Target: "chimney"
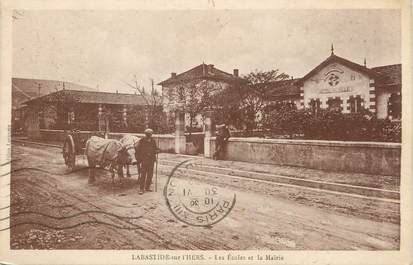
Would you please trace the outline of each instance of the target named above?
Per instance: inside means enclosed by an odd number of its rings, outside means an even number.
[[[116,90],[116,94],[118,94],[118,90]]]
[[[175,78],[176,77],[176,73],[174,72],[171,73],[171,78]]]
[[[235,77],[239,77],[239,69],[233,69],[233,74]]]
[[[213,73],[214,64],[213,66],[213,64],[209,64],[207,70],[208,68],[208,73]]]

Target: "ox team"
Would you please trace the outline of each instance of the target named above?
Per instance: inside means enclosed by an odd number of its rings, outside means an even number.
[[[112,174],[112,183],[114,183],[115,170],[116,169],[121,183],[123,178],[123,167],[127,166],[127,176],[130,177],[129,166],[136,163],[132,163],[132,157],[135,157],[139,176],[138,180],[139,186],[139,194],[152,191],[151,187],[153,175],[154,164],[157,159],[157,154],[159,150],[153,138],[152,139],[153,130],[148,128],[144,132],[146,136],[140,139],[132,135],[125,135],[120,141],[113,139],[106,139],[96,136],[92,136],[86,143],[85,153],[87,157],[89,168],[89,183],[95,182],[95,176],[94,169],[97,165],[104,168],[109,166],[109,170]]]
[[[105,167],[105,161],[109,159],[110,169],[112,173],[112,182],[114,182],[114,167],[116,167],[121,181],[123,177],[123,166],[127,166],[127,176],[130,178],[129,165],[133,164],[130,158],[135,156],[136,160],[137,168],[139,175],[139,194],[152,191],[151,187],[155,161],[157,161],[157,154],[159,150],[152,136],[154,130],[147,128],[144,132],[146,137],[139,139],[135,136],[129,135],[124,137],[119,141],[93,137],[86,142],[86,151],[88,162],[90,169],[89,178],[89,182],[94,182],[95,180],[93,168],[97,165]],[[224,159],[224,155],[228,140],[230,137],[230,133],[226,124],[218,126],[218,132],[216,138],[216,144],[215,151],[213,155],[213,159],[218,160]],[[118,150],[117,155],[110,156],[108,150]],[[93,150],[99,153],[103,149],[102,155],[94,156]],[[91,151],[88,149],[94,149]]]

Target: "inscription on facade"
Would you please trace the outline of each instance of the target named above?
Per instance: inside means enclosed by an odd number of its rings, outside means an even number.
[[[340,87],[326,88],[320,90],[319,94],[324,94],[335,93],[339,93],[352,92],[353,90],[353,88],[348,86],[344,87]]]

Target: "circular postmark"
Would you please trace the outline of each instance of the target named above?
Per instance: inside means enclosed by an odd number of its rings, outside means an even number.
[[[164,188],[164,196],[166,200],[166,203],[172,214],[179,220],[191,226],[209,226],[217,223],[226,217],[230,213],[234,206],[236,201],[236,194],[232,194],[226,190],[222,188],[202,182],[196,182],[183,177],[183,173],[190,174],[191,172],[190,165],[196,165],[194,160],[186,160],[174,167],[168,177],[168,180]]]

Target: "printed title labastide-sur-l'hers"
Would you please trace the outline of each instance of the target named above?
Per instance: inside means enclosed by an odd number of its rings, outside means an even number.
[[[259,255],[250,255],[232,254],[230,253],[226,255],[218,254],[207,255],[199,254],[185,254],[181,255],[161,254],[132,254],[132,260],[140,261],[151,260],[162,260],[167,261],[172,260],[176,261],[183,260],[201,261],[202,260],[214,260],[221,261],[230,260],[234,261],[239,260],[239,261],[244,260],[254,260],[258,261],[262,260],[283,261],[284,257],[280,255],[271,254],[263,255],[257,254]]]

